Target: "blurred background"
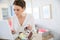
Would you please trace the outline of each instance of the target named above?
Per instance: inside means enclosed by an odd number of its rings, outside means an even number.
[[[51,30],[55,37],[55,39],[53,40],[60,40],[60,17],[59,19],[60,15],[60,0],[25,0],[27,5],[26,4],[26,8],[25,12],[29,14],[32,14],[35,20],[35,24],[39,26],[40,27],[46,28],[50,30]],[[0,20],[7,20],[8,18],[13,16],[14,15],[13,6],[13,1],[15,0],[0,0]],[[46,10],[47,10],[47,11],[46,12]]]

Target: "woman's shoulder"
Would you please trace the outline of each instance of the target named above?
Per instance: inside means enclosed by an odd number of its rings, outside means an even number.
[[[30,20],[34,20],[34,18],[32,14],[27,14],[28,16],[29,21]]]
[[[30,17],[33,17],[33,15],[31,14],[26,14]]]

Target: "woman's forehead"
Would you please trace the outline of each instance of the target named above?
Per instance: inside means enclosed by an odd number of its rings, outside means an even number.
[[[16,5],[13,5],[13,8],[21,9],[21,7]]]

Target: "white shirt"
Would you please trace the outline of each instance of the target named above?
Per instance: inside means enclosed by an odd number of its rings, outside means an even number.
[[[24,32],[24,28],[28,25],[31,25],[33,33],[34,32],[36,31],[35,28],[33,16],[29,14],[27,14],[27,15],[21,27],[21,25],[20,25],[16,15],[12,18],[13,22],[13,27],[16,32],[16,34],[14,34],[14,38],[18,37],[19,32]]]

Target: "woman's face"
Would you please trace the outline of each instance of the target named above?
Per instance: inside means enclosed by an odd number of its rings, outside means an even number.
[[[21,15],[24,11],[24,8],[23,8],[19,6],[15,5],[13,6],[14,10],[14,11],[17,16]]]

